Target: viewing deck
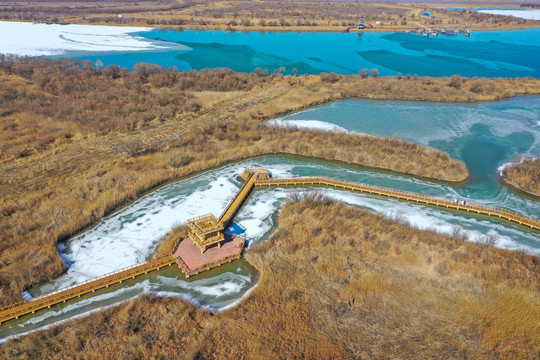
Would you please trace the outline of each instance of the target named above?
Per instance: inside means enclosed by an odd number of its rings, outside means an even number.
[[[225,238],[220,247],[215,246],[208,248],[202,255],[199,248],[190,237],[186,238],[180,242],[172,255],[180,268],[187,278],[213,268],[240,258],[246,239],[242,237],[225,234]]]
[[[219,220],[212,214],[208,214],[194,218],[188,220],[188,224],[189,230],[188,235],[199,248],[201,253],[205,253],[206,249],[216,244],[220,247],[223,240],[224,242],[224,236],[223,232],[224,228],[223,222]]]

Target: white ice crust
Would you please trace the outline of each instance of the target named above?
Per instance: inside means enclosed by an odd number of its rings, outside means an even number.
[[[502,15],[509,16],[526,19],[531,20],[540,20],[540,10],[532,9],[480,9],[475,11],[479,12],[496,15]]]
[[[0,53],[13,54],[24,56],[39,56],[60,55],[68,51],[114,52],[113,51],[132,52],[166,49],[176,46],[186,48],[181,45],[151,40],[135,35],[140,32],[153,30],[152,28],[140,27],[109,26],[93,25],[81,25],[71,24],[67,25],[0,21]]]

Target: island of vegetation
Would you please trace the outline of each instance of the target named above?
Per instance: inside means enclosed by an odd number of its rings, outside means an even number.
[[[507,185],[515,189],[540,198],[540,158],[529,156],[525,156],[523,157],[519,157],[513,162],[504,168],[501,174],[502,181]]]
[[[277,230],[271,238],[247,251],[246,258],[260,273],[259,283],[252,293],[234,308],[215,314],[198,309],[179,299],[145,296],[118,306],[55,326],[50,329],[12,340],[1,346],[0,351],[4,358],[71,357],[108,359],[127,358],[167,358],[172,357],[196,359],[264,358],[269,359],[296,358],[314,359],[393,358],[415,358],[534,359],[540,344],[540,323],[538,291],[540,266],[536,256],[491,247],[489,236],[482,243],[471,243],[459,229],[452,236],[412,228],[396,219],[391,219],[329,200],[315,191],[302,196],[292,195],[282,209]]]
[[[459,101],[497,99],[520,93],[540,94],[540,79],[489,79],[344,76],[329,74],[306,76],[285,76],[260,72],[243,74],[224,69],[182,72],[147,64],[137,64],[133,73],[114,65],[97,69],[93,63],[68,60],[53,60],[0,56],[0,123],[2,127],[0,169],[0,231],[2,235],[0,246],[0,304],[4,305],[19,301],[21,291],[55,277],[65,270],[65,265],[57,255],[56,244],[91,225],[113,210],[165,182],[228,163],[254,156],[275,153],[300,155],[350,163],[445,181],[462,182],[469,176],[464,164],[437,150],[393,138],[270,127],[266,125],[267,120],[290,111],[341,98],[353,97]]]
[[[145,0],[136,2],[123,0],[91,1],[42,0],[28,8],[25,1],[11,0],[0,3],[0,19],[38,22],[148,26],[171,27],[177,29],[262,31],[351,31],[357,27],[359,19],[365,20],[366,28],[361,31],[401,31],[405,29],[428,29],[437,27],[478,30],[487,30],[518,29],[538,26],[538,22],[514,17],[489,14],[473,11],[478,5],[457,1],[438,2],[433,4],[415,4],[408,2],[321,1],[307,0],[280,1],[268,0],[253,1],[249,0],[216,1],[210,0]],[[510,6],[515,9],[519,4]]]

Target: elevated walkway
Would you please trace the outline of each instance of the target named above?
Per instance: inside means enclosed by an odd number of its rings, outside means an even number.
[[[268,169],[262,168],[249,168],[242,173],[242,177],[246,181],[243,186],[237,194],[233,199],[228,205],[221,215],[219,219],[223,224],[226,229],[228,225],[234,216],[250,193],[257,181],[262,181],[270,178],[270,173]]]
[[[20,302],[1,309],[0,314],[0,324],[11,319],[16,319],[26,314],[34,313],[40,309],[49,308],[53,305],[64,302],[73,298],[80,297],[85,294],[94,292],[100,289],[109,287],[111,285],[122,282],[129,279],[133,279],[136,277],[175,263],[175,260],[171,255],[157,260],[142,262],[90,280],[82,283],[34,298],[31,302]]]
[[[61,290],[38,297],[29,302],[22,302],[0,309],[0,324],[11,319],[16,319],[22,316],[83,295],[135,277],[171,265],[176,262],[187,277],[231,261],[240,258],[245,241],[244,237],[230,234],[224,235],[221,231],[226,228],[250,193],[254,188],[300,186],[322,186],[355,191],[402,200],[480,214],[513,222],[540,231],[540,220],[507,209],[478,204],[457,202],[449,199],[406,191],[321,176],[281,178],[272,178],[270,172],[263,168],[253,168],[245,171],[242,176],[246,182],[218,219],[210,215],[194,218],[192,226],[203,234],[213,235],[217,232],[226,237],[223,246],[214,247],[200,254],[196,243],[187,238],[183,240],[175,250],[174,255],[151,261],[140,263]]]
[[[536,230],[540,230],[540,220],[507,209],[472,203],[463,204],[449,199],[389,188],[349,181],[336,179],[328,177],[315,177],[270,178],[265,180],[259,180],[255,181],[255,187],[273,187],[296,186],[324,186],[347,190],[351,190],[371,194],[402,200],[448,208],[462,211],[471,212],[507,220]]]

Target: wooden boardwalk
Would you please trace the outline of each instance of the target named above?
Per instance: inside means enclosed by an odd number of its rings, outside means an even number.
[[[307,177],[273,178],[269,177],[269,172],[265,169],[257,168],[247,170],[246,182],[234,198],[223,212],[219,219],[226,227],[254,188],[297,186],[323,186],[372,194],[402,200],[480,214],[513,222],[540,231],[540,220],[507,209],[472,203],[463,204],[450,199],[355,182],[320,176]],[[241,249],[233,251],[218,258],[207,261],[203,263],[189,266],[181,257],[168,256],[157,260],[143,262],[58,291],[40,296],[27,303],[21,302],[0,309],[0,324],[11,319],[16,319],[26,314],[33,313],[39,310],[83,295],[135,277],[177,262],[187,277],[241,257]]]
[[[219,219],[224,225],[226,229],[227,226],[248,196],[255,185],[257,178],[257,174],[251,173],[243,186],[233,199],[228,205],[221,215]]]
[[[49,308],[55,304],[61,303],[73,298],[80,297],[85,294],[94,292],[100,289],[109,287],[111,285],[122,282],[164,267],[172,265],[175,261],[171,255],[157,260],[140,263],[101,276],[76,285],[37,297],[28,303],[24,302],[13,304],[5,308],[2,308],[0,312],[0,324],[11,319],[17,319],[21,316],[32,313],[44,308]]]
[[[340,189],[350,190],[392,198],[442,207],[485,215],[492,217],[504,219],[536,230],[540,230],[540,221],[536,219],[507,209],[472,203],[463,203],[440,197],[425,195],[417,193],[372,185],[356,182],[336,179],[328,177],[315,177],[272,178],[265,180],[255,180],[255,187],[271,187],[294,186],[323,186],[332,187]]]

